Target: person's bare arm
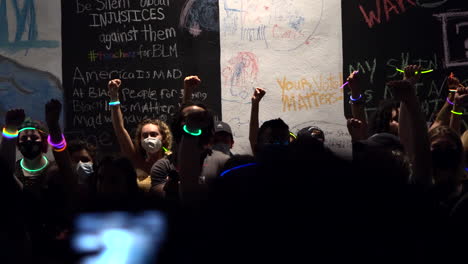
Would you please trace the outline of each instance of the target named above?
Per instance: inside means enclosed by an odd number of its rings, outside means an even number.
[[[253,153],[255,153],[255,146],[257,142],[257,136],[259,128],[259,105],[261,100],[266,93],[265,89],[259,88],[255,88],[254,94],[252,96],[251,100],[252,104],[251,109],[251,114],[249,128],[249,139],[251,147]]]
[[[12,171],[13,171],[15,167],[16,157],[16,147],[17,135],[10,138],[3,136],[0,147],[0,153],[1,157],[5,160]],[[23,109],[13,109],[6,112],[5,118],[5,129],[7,133],[12,134],[17,134],[19,128],[23,122],[25,118],[25,114]]]
[[[125,129],[123,115],[121,109],[120,104],[110,105],[111,111],[112,123],[117,140],[121,149],[122,154],[133,161],[134,163],[137,158],[136,150],[132,140],[127,130]],[[109,94],[111,102],[119,101],[119,91],[121,84],[121,80],[117,79],[109,81],[108,86]]]
[[[198,136],[189,135],[188,133],[184,133],[179,146],[178,162],[180,181],[180,196],[184,204],[197,207],[200,203],[204,196],[203,194],[204,188],[199,183],[199,179],[202,168],[202,164],[200,163],[201,155],[203,148],[200,144]],[[196,112],[188,113],[186,124],[189,131],[197,131],[208,126],[209,122],[209,116],[207,111],[200,111]]]
[[[347,126],[349,133],[351,136],[352,142],[355,142],[361,140],[367,139],[367,128],[363,123],[362,121],[355,118],[351,118],[347,120]]]
[[[461,139],[463,146],[465,150],[466,153],[468,149],[468,130],[464,130],[466,131],[462,134]],[[465,165],[468,166],[468,164]]]
[[[77,190],[78,185],[78,181],[76,175],[73,170],[71,159],[68,151],[66,148],[62,151],[56,151],[57,149],[52,146],[53,150],[53,154],[58,167],[60,171],[61,177],[63,177],[65,185],[62,187],[68,192],[65,192],[71,195]],[[61,103],[58,100],[52,99],[45,106],[45,115],[50,137],[50,141],[55,144],[59,144],[64,140],[62,132],[59,124],[59,120],[62,107]]]
[[[460,85],[457,89],[454,96],[453,107],[451,111],[450,123],[450,127],[458,134],[460,135],[461,133],[460,129],[461,130],[460,126],[462,117],[462,113],[464,112],[464,107],[467,103],[468,99],[468,88],[466,88]]]
[[[353,103],[351,103],[351,109],[353,118],[358,120],[362,123],[360,125],[367,129],[368,122],[367,121],[365,113],[364,105],[363,103],[365,99],[363,97],[361,85],[361,79],[358,71],[355,71],[351,73],[347,79],[348,85],[350,87],[351,91],[351,97],[354,99],[359,99]],[[366,133],[365,138],[367,138],[367,131]]]
[[[445,102],[444,104],[438,113],[436,117],[436,119],[429,129],[429,131],[439,126],[449,126],[452,106],[452,104],[454,100],[454,93],[449,93],[448,97]]]
[[[200,78],[197,76],[187,76],[184,80],[184,87],[183,102],[181,103],[186,103],[192,100],[193,90],[199,86],[201,82]]]
[[[447,84],[449,91],[448,97],[447,98],[443,106],[439,112],[434,123],[431,126],[429,130],[439,126],[450,126],[451,112],[453,109],[454,102],[456,89],[460,87],[460,86],[463,87],[453,73],[451,73],[447,78]]]
[[[398,133],[401,142],[405,148],[407,154],[412,160],[414,152],[414,145],[411,143],[412,139],[415,135],[413,130],[409,129],[412,125],[411,123],[412,121],[408,112],[407,105],[403,103],[400,103],[399,118],[398,117],[399,124],[399,128],[403,127],[403,129],[399,129]],[[405,69],[403,76],[403,80],[408,81],[412,88],[412,92],[415,94],[414,88],[417,82],[420,80],[421,74],[416,74],[416,71],[421,69],[413,65],[408,65]]]
[[[420,108],[419,101],[415,92],[414,85],[417,80],[416,72],[420,72],[420,67],[412,65],[405,67],[405,80],[401,81],[392,81],[387,84],[392,88],[395,99],[400,101],[400,120],[399,129],[400,139],[402,134],[408,136],[406,139],[401,141],[411,160],[413,165],[413,182],[425,186],[432,185],[432,163],[428,133],[424,116]],[[402,123],[402,119],[409,121]]]

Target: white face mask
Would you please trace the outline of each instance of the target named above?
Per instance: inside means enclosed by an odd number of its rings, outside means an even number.
[[[78,176],[79,183],[81,184],[85,183],[90,176],[94,172],[93,167],[93,163],[91,162],[81,162],[81,161],[77,163],[76,168],[76,172]]]
[[[160,139],[155,137],[148,137],[143,140],[141,144],[142,144],[143,149],[148,153],[152,154],[157,152],[161,149],[162,145],[162,143]]]

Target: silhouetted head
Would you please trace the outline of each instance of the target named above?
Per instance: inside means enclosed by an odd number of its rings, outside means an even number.
[[[206,113],[205,117],[207,118],[206,123],[208,124],[205,128],[200,128],[202,133],[199,137],[200,144],[204,146],[210,144],[214,133],[214,120],[213,116],[211,112],[205,105],[198,103],[189,102],[183,104],[175,117],[171,127],[172,133],[173,133],[174,141],[178,144],[182,138],[184,132],[183,127],[186,123],[187,116],[191,113],[196,112],[201,112],[205,111]]]
[[[69,142],[67,142],[67,148],[73,165],[75,165],[79,162],[94,162],[96,153],[96,147],[92,144],[82,140],[73,140]]]
[[[97,167],[96,182],[97,194],[104,197],[115,198],[132,196],[138,192],[137,177],[135,170],[130,160],[122,157],[118,158],[107,156],[100,161]]]
[[[429,136],[432,159],[432,163],[434,170],[434,179],[436,183],[449,181],[452,182],[459,182],[460,173],[456,171],[463,170],[464,164],[464,155],[463,146],[459,136],[454,130],[446,126],[439,126],[429,131]],[[443,171],[450,171],[454,173],[449,173],[446,175],[453,175],[453,178],[449,179],[444,176],[442,178],[440,172]]]
[[[274,155],[274,153],[280,154],[286,149],[289,144],[289,139],[290,135],[288,126],[282,119],[278,118],[279,119],[272,119],[267,121],[262,124],[258,132],[257,141],[255,148],[255,156],[262,153],[270,155]]]
[[[48,148],[47,136],[48,136],[45,126],[38,121],[33,121],[27,118],[19,128],[19,132],[17,140],[17,145],[24,158],[32,160],[43,154],[47,152]]]
[[[371,187],[374,182],[376,186],[401,186],[406,185],[409,181],[411,174],[411,169],[410,162],[402,145],[398,137],[390,133],[377,133],[365,140],[361,140],[353,143],[353,161],[358,167],[360,172],[369,177],[365,178]]]
[[[398,136],[399,122],[399,102],[393,101],[384,101],[380,103],[378,108],[371,118],[369,125],[369,131],[371,135],[378,133],[390,133]]]

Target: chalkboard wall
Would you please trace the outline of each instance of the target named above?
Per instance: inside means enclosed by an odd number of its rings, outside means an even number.
[[[120,99],[126,127],[129,131],[134,131],[138,123],[146,118],[158,118],[169,122],[177,110],[182,96],[183,78],[188,75],[199,75],[202,80],[202,86],[194,94],[194,100],[207,104],[221,119],[220,78],[219,56],[220,58],[218,1],[189,1],[163,0],[62,0],[63,85],[65,92],[65,104],[66,128],[69,137],[86,139],[104,149],[116,149],[115,138],[111,123],[107,92],[107,84],[110,79],[118,78],[122,80]]]
[[[468,1],[462,0],[363,0],[354,1],[343,0],[342,7],[344,74],[344,80],[352,70],[359,70],[364,79],[367,111],[368,114],[372,113],[380,101],[391,98],[391,94],[385,83],[390,80],[399,79],[403,76],[395,68],[402,69],[409,64],[421,65],[423,69],[435,71],[423,75],[421,83],[417,85],[417,93],[421,101],[421,107],[426,116],[428,122],[432,121],[445,101],[448,91],[445,85],[446,78],[450,72],[454,72],[464,85],[468,85]],[[344,99],[346,116],[350,116],[350,109]],[[349,94],[349,88],[345,89],[345,94]]]

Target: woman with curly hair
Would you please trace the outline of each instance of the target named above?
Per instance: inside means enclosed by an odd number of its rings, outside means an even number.
[[[150,172],[153,164],[158,160],[165,156],[170,150],[172,146],[172,134],[168,125],[163,121],[155,119],[147,119],[142,121],[138,126],[136,130],[135,136],[133,141],[124,126],[124,121],[122,112],[120,107],[119,96],[119,89],[122,81],[118,79],[113,79],[108,84],[109,94],[111,101],[109,104],[111,108],[112,121],[113,127],[123,155],[130,159],[137,172],[138,186],[147,192],[151,186]]]

